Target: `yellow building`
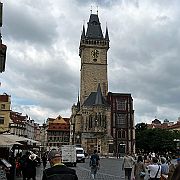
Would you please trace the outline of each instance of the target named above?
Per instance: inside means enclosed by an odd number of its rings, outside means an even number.
[[[10,115],[11,107],[11,100],[9,95],[5,94],[1,95],[0,96],[0,133],[5,132],[9,130]]]

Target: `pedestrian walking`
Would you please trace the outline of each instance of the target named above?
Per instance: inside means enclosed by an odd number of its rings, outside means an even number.
[[[123,170],[125,171],[125,180],[131,180],[131,177],[132,169],[135,163],[135,161],[131,155],[129,154],[131,153],[127,153],[125,157],[123,158],[122,169]]]
[[[169,171],[167,180],[173,180],[172,177],[175,170],[175,165],[171,162],[170,161],[169,167]]]
[[[21,169],[22,170],[23,180],[26,180],[27,178],[27,171],[26,173],[27,169],[27,163],[29,160],[30,152],[27,151],[20,159]]]
[[[45,152],[42,157],[43,167],[45,170],[47,163],[47,154]]]
[[[138,156],[137,162],[135,163],[134,170],[134,174],[135,180],[144,180],[145,174],[146,176],[145,169],[145,164],[144,164],[142,156]]]
[[[91,175],[92,179],[95,179],[96,177],[97,171],[100,167],[100,161],[99,163],[100,160],[97,150],[95,149],[93,154],[91,155],[90,160],[90,164],[89,164],[91,168]]]
[[[169,171],[169,166],[166,162],[166,158],[165,157],[161,157],[161,174],[164,175],[168,175]]]
[[[78,180],[78,178],[74,169],[68,168],[68,167],[61,163],[61,156],[60,152],[55,149],[53,149],[49,152],[48,157],[48,159],[50,163],[51,167],[43,171],[43,175],[42,180]]]
[[[31,154],[29,157],[28,161],[27,159],[26,171],[27,175],[26,173],[27,180],[34,179],[32,180],[36,180],[36,170],[37,164],[36,155],[35,154]]]
[[[177,159],[177,164],[174,172],[171,179],[174,180],[180,180],[180,158]]]
[[[161,165],[158,164],[158,159],[155,157],[153,157],[152,160],[152,164],[148,165],[147,167],[150,173],[150,180],[160,180],[161,174]]]

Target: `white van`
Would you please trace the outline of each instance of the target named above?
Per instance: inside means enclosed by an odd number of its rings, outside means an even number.
[[[81,147],[76,147],[76,152],[77,162],[81,162],[85,163],[85,158],[84,149]]]
[[[76,167],[76,162],[77,164],[76,160],[77,162],[76,156],[77,158],[76,153],[76,149],[75,145],[62,145],[61,149],[62,153],[62,163],[66,164],[67,165],[72,165]]]

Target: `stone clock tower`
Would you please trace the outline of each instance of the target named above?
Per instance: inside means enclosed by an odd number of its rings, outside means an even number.
[[[91,14],[90,17],[87,28],[87,30],[85,33],[85,28],[83,25],[83,29],[80,42],[79,53],[81,60],[81,67],[80,72],[81,70],[80,95],[80,100],[81,106],[90,94],[92,92],[98,91],[97,90],[98,84],[100,84],[102,92],[102,94],[104,97],[107,95],[108,89],[107,67],[107,52],[109,48],[109,37],[107,27],[106,29],[106,33],[104,38],[101,28],[101,25],[97,14]]]
[[[109,37],[107,27],[104,35],[103,35],[100,22],[97,14],[91,14],[88,22],[87,29],[83,26],[80,42],[79,53],[81,59],[80,76],[80,99],[78,98],[78,102],[72,106],[72,113],[70,119],[71,126],[70,127],[70,143],[81,145],[88,154],[92,154],[95,148],[97,149],[99,154],[103,156],[111,156],[117,154],[118,156],[121,151],[121,145],[123,145],[123,150],[130,152],[135,152],[135,138],[134,117],[133,102],[130,94],[108,92],[107,61],[107,52],[109,48]]]

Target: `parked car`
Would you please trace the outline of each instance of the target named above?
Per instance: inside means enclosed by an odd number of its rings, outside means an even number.
[[[81,147],[76,147],[76,150],[77,162],[81,162],[85,163],[85,153],[83,148]]]

